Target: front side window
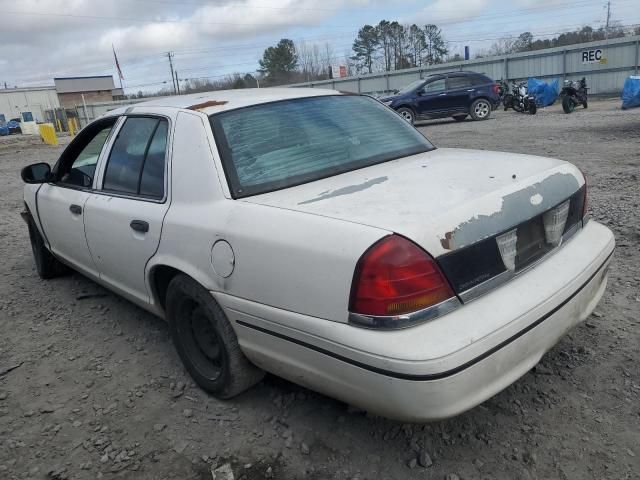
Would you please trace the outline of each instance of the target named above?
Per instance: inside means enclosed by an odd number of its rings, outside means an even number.
[[[433,93],[445,91],[446,88],[445,83],[445,78],[441,79],[435,80],[427,84],[423,87],[423,92],[426,93]]]
[[[77,146],[75,142],[70,145],[69,157],[65,157],[62,162],[59,177],[61,183],[69,186],[87,188],[91,187],[93,180],[97,163],[103,148],[112,129],[115,119],[102,125],[87,127],[89,129],[77,137]]]
[[[243,197],[289,187],[398,158],[428,151],[435,148],[426,138],[391,110],[372,98],[361,96],[341,96],[335,95],[273,102],[224,112],[210,117],[213,130],[234,197]]]
[[[164,194],[164,175],[165,155],[168,125],[166,120],[147,117],[130,117],[126,121],[119,132],[109,156],[106,167],[103,184],[103,189],[112,192],[133,195],[138,195],[162,198]]]

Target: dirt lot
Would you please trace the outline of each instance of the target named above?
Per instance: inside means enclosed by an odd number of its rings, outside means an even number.
[[[1,258],[0,297],[0,479],[94,479],[98,478],[211,479],[210,466],[230,462],[238,479],[526,479],[640,479],[640,195],[640,110],[621,112],[618,101],[594,101],[588,110],[565,116],[558,104],[533,116],[499,112],[486,122],[433,121],[420,127],[439,146],[503,150],[552,156],[575,162],[589,177],[591,215],[614,230],[619,245],[610,272],[608,291],[594,315],[568,335],[534,369],[509,388],[473,410],[454,419],[426,425],[403,424],[371,416],[326,397],[270,376],[234,401],[221,402],[200,391],[182,369],[164,323],[77,274],[46,282],[39,280],[34,269],[26,228],[20,217],[23,192],[18,169],[34,161],[54,161],[61,150],[22,137],[0,138],[0,254]]]

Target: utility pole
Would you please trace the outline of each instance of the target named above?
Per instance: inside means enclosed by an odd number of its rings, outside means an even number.
[[[169,60],[169,63],[171,72],[171,76],[173,87],[174,94],[177,94],[177,90],[176,85],[174,70],[172,61],[174,54],[173,52],[167,52],[167,56]]]
[[[610,22],[611,10],[611,0],[607,1],[607,14],[605,32],[605,38],[608,39]]]
[[[178,74],[178,72],[176,69],[175,74],[175,84],[177,88],[177,94],[179,95],[181,94],[180,89]]]

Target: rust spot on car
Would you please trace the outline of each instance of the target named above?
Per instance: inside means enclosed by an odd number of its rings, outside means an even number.
[[[194,110],[200,110],[205,108],[224,105],[228,103],[227,101],[223,101],[211,100],[209,101],[187,107],[187,109]]]

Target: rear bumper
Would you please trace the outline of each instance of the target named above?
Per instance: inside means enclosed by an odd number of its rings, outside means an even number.
[[[590,221],[569,245],[521,277],[433,322],[396,332],[377,332],[279,310],[220,294],[215,294],[232,321],[243,350],[254,363],[271,372],[295,382],[383,416],[409,421],[431,421],[457,415],[477,405],[500,391],[530,370],[540,359],[567,331],[590,315],[604,293],[608,267],[614,247],[613,237],[609,229]]]

